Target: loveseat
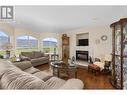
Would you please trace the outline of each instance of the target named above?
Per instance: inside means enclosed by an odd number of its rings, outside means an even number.
[[[14,63],[12,64],[11,62],[7,62],[3,61],[4,62],[0,62],[0,88],[3,89],[83,89],[84,84],[83,83],[81,80],[77,79],[70,79],[66,81],[62,79],[55,77],[53,77],[53,76],[46,73],[35,68],[31,65],[30,61],[25,61],[21,63],[17,62],[19,63]]]
[[[33,51],[31,52],[21,52],[20,56],[19,56],[22,62],[23,61],[27,61],[25,60],[31,61],[31,64],[34,66],[43,65],[41,64],[49,63],[49,55],[44,53],[40,51]]]

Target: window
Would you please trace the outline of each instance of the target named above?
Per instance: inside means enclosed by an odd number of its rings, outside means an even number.
[[[4,32],[0,31],[0,54],[5,54],[5,51],[2,50],[2,46],[5,44],[10,42],[10,37],[6,34]]]
[[[43,38],[42,44],[43,42],[42,46],[43,44],[42,48],[43,46],[43,51],[47,53],[54,53],[55,50],[57,54],[58,51],[57,46],[57,39],[53,38],[45,38],[44,40]]]
[[[16,42],[17,40],[17,52],[18,54],[23,51],[25,52],[26,51],[37,51],[38,49],[38,40],[35,38],[31,36],[19,36],[21,37],[17,37]]]

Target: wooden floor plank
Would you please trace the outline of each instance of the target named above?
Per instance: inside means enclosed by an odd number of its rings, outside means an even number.
[[[89,72],[88,72],[87,68],[82,68],[78,67],[77,74],[77,78],[82,80],[83,81],[85,85],[85,89],[110,89],[108,90],[113,89],[115,88],[111,85],[109,81],[110,75],[102,74],[101,73],[95,76],[93,73]],[[51,73],[49,69],[49,65],[47,64],[42,65],[35,68],[37,68],[43,71],[44,69],[46,72],[50,72]]]

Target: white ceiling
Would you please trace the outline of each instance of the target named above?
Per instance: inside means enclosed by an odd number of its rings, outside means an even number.
[[[15,27],[20,28],[30,29],[30,30],[38,32],[60,32],[67,31],[75,29],[90,27],[94,27],[99,26],[109,25],[113,22],[118,20],[123,17],[127,17],[127,6],[15,6],[15,23],[11,24],[12,25]]]

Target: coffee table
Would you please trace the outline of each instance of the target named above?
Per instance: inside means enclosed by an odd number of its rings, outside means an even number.
[[[68,66],[69,73],[68,71],[69,74],[69,77],[72,78],[77,78],[77,66]]]
[[[69,78],[77,78],[77,67],[75,66],[71,66],[68,64],[63,63],[63,61],[57,61],[55,62],[51,62],[51,64],[50,64],[53,70],[53,75],[58,77],[62,77],[63,76]]]
[[[59,76],[59,69],[57,69],[62,67],[59,65],[63,64],[63,61],[53,61],[55,62],[51,62],[50,65],[53,71],[53,75],[56,76],[60,77]]]

